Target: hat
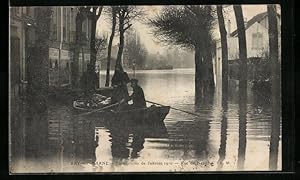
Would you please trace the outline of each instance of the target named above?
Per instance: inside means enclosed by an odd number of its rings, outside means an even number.
[[[137,84],[138,82],[138,80],[136,79],[131,79],[130,82],[133,83]]]

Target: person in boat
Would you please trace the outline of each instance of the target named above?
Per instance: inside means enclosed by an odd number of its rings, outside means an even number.
[[[121,84],[116,84],[112,87],[114,88],[113,91],[112,97],[111,99],[111,103],[119,103],[119,111],[121,107],[125,106],[125,101],[129,99],[129,93],[128,95],[127,85],[125,88],[124,85],[120,83]]]
[[[112,98],[112,103],[120,103],[118,108],[119,110],[126,106],[126,103],[129,98],[128,90],[127,88],[127,84],[128,82],[129,84],[130,80],[127,73],[123,71],[122,67],[120,66],[116,66],[115,72],[112,79],[112,85],[114,89],[113,91]]]
[[[130,80],[131,84],[132,89],[133,87],[133,92],[131,96],[129,96],[128,101],[131,100],[133,101],[133,105],[131,105],[131,108],[135,109],[136,108],[145,108],[146,106],[146,102],[143,89],[138,85],[138,80],[136,79],[132,79]]]

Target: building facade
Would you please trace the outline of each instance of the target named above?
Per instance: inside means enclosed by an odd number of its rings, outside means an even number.
[[[76,21],[77,9],[73,7],[53,7],[52,10],[53,11],[52,20],[50,26],[50,36],[49,61],[50,65],[49,72],[49,80],[50,86],[63,86],[70,85],[71,81],[71,66],[73,62],[73,57],[76,40]],[[88,62],[90,61],[90,47],[89,49],[90,41],[90,37],[91,21],[87,18],[85,18],[82,24],[82,30],[81,45],[82,45],[79,56],[79,75],[86,71]]]
[[[52,13],[50,25],[49,54],[49,86],[57,87],[69,85],[71,82],[71,65],[73,62],[73,57],[76,35],[76,16],[78,11],[77,8],[68,6],[69,7],[51,7]],[[10,10],[10,50],[11,80],[12,84],[17,84],[21,93],[21,95],[26,88],[28,75],[28,70],[29,48],[34,47],[35,39],[35,32],[36,28],[35,23],[35,7],[12,7]],[[79,73],[80,77],[85,70],[90,59],[90,37],[91,21],[86,17],[82,24],[82,32],[81,51],[79,57]]]
[[[12,164],[22,162],[24,161],[26,150],[22,147],[31,142],[26,140],[26,138],[30,130],[28,124],[26,124],[28,117],[27,115],[28,109],[26,97],[31,92],[27,92],[28,87],[32,82],[30,79],[34,71],[32,63],[36,63],[38,59],[31,57],[31,52],[36,46],[38,25],[37,24],[37,12],[35,7],[12,7],[10,10],[9,26],[10,30],[9,53],[9,74],[10,78],[9,85],[10,129],[10,153]],[[51,7],[52,13],[50,22],[49,55],[49,66],[44,69],[48,69],[49,81],[49,86],[54,87],[59,87],[69,85],[71,80],[71,63],[73,63],[73,54],[75,42],[76,22],[77,8],[69,7]],[[91,23],[86,17],[82,24],[81,51],[79,58],[80,67],[79,68],[80,76],[86,69],[86,64],[90,61],[89,52],[90,54],[89,47],[90,31]],[[31,61],[33,58],[35,62]]]
[[[266,11],[262,13],[258,14],[248,21],[245,21],[245,33],[246,37],[247,57],[249,59],[261,59],[268,58],[269,54],[269,45],[268,22],[268,15]],[[231,65],[235,63],[239,58],[239,54],[238,35],[237,30],[231,32],[231,21],[227,20],[226,26],[227,34],[228,53],[229,67],[229,78],[234,73],[230,71]],[[214,79],[216,84],[221,84],[222,71],[222,57],[221,40],[217,38],[216,43],[216,56],[213,61],[214,67]],[[279,48],[278,46],[279,56],[279,61],[281,61],[281,19],[278,13],[278,40]]]

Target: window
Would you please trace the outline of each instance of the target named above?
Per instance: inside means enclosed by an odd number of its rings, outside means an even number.
[[[26,15],[29,16],[31,15],[31,10],[29,6],[27,9],[26,7]]]
[[[63,8],[63,39],[64,43],[66,40],[66,36],[67,38],[66,33],[67,23],[66,18],[67,20],[66,12],[66,8]]]
[[[257,33],[253,33],[252,36],[252,49],[259,49],[263,48],[263,34],[258,32]]]
[[[15,8],[11,8],[11,16],[15,16],[16,14],[16,9]]]
[[[52,26],[52,32],[51,30],[52,34],[51,39],[53,40],[57,40],[57,26],[58,25],[54,24]]]
[[[52,40],[57,40],[57,12],[56,8],[53,8],[52,21],[51,37]]]
[[[64,25],[63,30],[63,40],[65,43],[66,39],[66,27]]]

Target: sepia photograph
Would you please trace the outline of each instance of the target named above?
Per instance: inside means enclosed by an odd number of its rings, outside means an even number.
[[[90,173],[180,172],[185,172],[282,171],[282,157],[281,42],[281,6],[277,4],[222,4],[217,5],[133,5],[77,6],[14,6],[9,8],[9,174]]]

